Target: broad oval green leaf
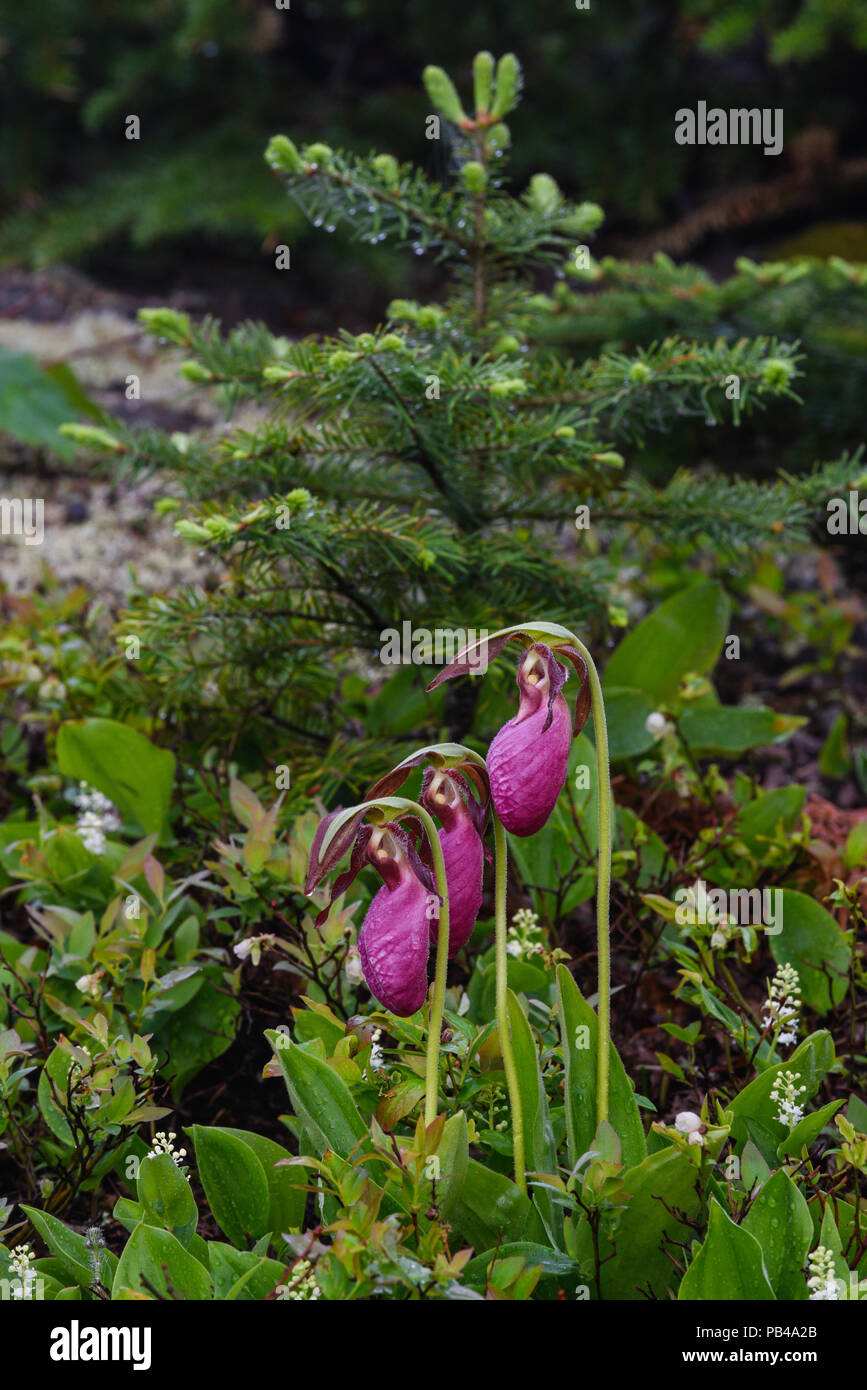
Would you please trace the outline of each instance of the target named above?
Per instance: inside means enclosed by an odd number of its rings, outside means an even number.
[[[822,905],[806,894],[790,889],[782,889],[782,930],[769,936],[771,951],[778,965],[789,964],[799,972],[803,1001],[821,1015],[841,1002],[846,993],[851,959],[851,951],[836,921]]]
[[[207,1301],[213,1298],[212,1281],[205,1267],[179,1243],[173,1235],[159,1228],[141,1224],[134,1229],[120,1257],[112,1288],[112,1299],[118,1299],[124,1290],[131,1290],[135,1295],[150,1294],[147,1284],[159,1295],[175,1300]]]
[[[738,1226],[729,1218],[715,1199],[711,1199],[707,1235],[683,1277],[678,1293],[678,1301],[777,1301],[763,1261],[762,1250],[757,1239],[742,1226]]]
[[[175,768],[175,757],[169,750],[158,748],[140,732],[118,721],[104,718],[89,718],[63,722],[57,735],[57,757],[59,769],[63,774],[86,782],[109,798],[126,819],[141,826],[144,831],[158,834],[161,844],[170,838],[169,815]]]
[[[277,1236],[300,1229],[304,1216],[307,1194],[305,1185],[307,1180],[304,1171],[298,1168],[276,1165],[291,1157],[289,1151],[267,1137],[243,1130],[224,1127],[224,1132],[238,1139],[249,1147],[262,1165],[269,1191],[268,1227]]]
[[[613,1240],[603,1241],[600,1249],[602,1294],[605,1299],[635,1301],[650,1295],[665,1300],[677,1286],[677,1272],[668,1255],[673,1242],[688,1242],[692,1230],[680,1217],[693,1221],[699,1213],[698,1168],[686,1153],[670,1145],[649,1155],[638,1165],[618,1175],[619,1189],[630,1197],[619,1214]]]
[[[545,1243],[544,1227],[534,1206],[515,1184],[502,1175],[469,1158],[465,1179],[454,1210],[452,1225],[463,1241],[477,1249],[487,1250],[498,1244],[526,1240],[541,1244]]]
[[[750,749],[771,743],[778,736],[777,712],[766,708],[717,705],[705,705],[700,707],[688,707],[683,710],[678,720],[679,731],[693,754],[701,756],[722,756],[733,757]]]
[[[265,1034],[273,1047],[280,1063],[295,1113],[302,1121],[320,1158],[328,1148],[345,1158],[367,1134],[367,1128],[345,1083],[327,1063],[296,1045],[285,1035],[270,1030]]]
[[[726,632],[729,614],[729,602],[720,585],[714,581],[696,585],[672,596],[640,622],[620,643],[608,663],[605,673],[605,687],[627,687],[644,692],[658,704],[670,704],[676,699],[681,680],[687,673],[708,674],[718,659]]]
[[[804,1266],[813,1238],[812,1220],[806,1201],[796,1185],[783,1169],[779,1169],[763,1184],[742,1223],[742,1229],[748,1231],[757,1241],[761,1248],[765,1269],[778,1300],[805,1300],[807,1295]]]
[[[267,1179],[261,1162],[248,1145],[234,1135],[220,1128],[194,1125],[187,1130],[194,1142],[199,1175],[213,1215],[221,1229],[234,1245],[245,1246],[248,1235],[256,1239],[269,1231],[270,1194]]]
[[[829,1033],[823,1030],[811,1035],[800,1044],[787,1060],[767,1069],[746,1086],[726,1107],[733,1112],[732,1139],[737,1143],[756,1137],[749,1132],[746,1121],[753,1121],[773,1135],[777,1144],[786,1136],[786,1128],[777,1121],[778,1106],[769,1098],[776,1076],[785,1071],[790,1071],[799,1078],[798,1084],[807,1087],[801,1099],[803,1104],[812,1099],[834,1062],[835,1056],[833,1042]]]
[[[655,709],[655,702],[646,693],[634,689],[612,688],[605,691],[605,705],[610,757],[614,760],[637,757],[653,748],[655,740],[645,725],[648,717]]]
[[[137,1185],[137,1196],[146,1213],[145,1219],[166,1228],[185,1246],[196,1229],[198,1218],[196,1203],[189,1182],[168,1153],[145,1155],[140,1164]]]

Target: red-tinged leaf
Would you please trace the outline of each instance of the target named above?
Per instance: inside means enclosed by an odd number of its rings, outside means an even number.
[[[479,665],[477,658],[481,648],[486,646],[488,663],[499,655],[514,633],[501,636],[481,639],[469,645],[458,654],[455,659],[439,672],[425,689],[431,691],[445,681],[457,676],[478,673]]]
[[[154,832],[130,847],[114,875],[115,881],[131,881],[141,873],[146,860],[155,846],[158,838]]]
[[[356,838],[358,831],[367,812],[367,806],[352,809],[354,813],[350,814],[345,810],[339,809],[326,815],[318,825],[311,848],[308,872],[304,888],[305,894],[309,896],[336,866],[349,850]]]
[[[165,879],[165,875],[162,865],[149,853],[144,862],[144,877],[160,903],[163,902]]]
[[[247,828],[254,826],[265,814],[263,806],[253,791],[244,782],[233,778],[230,782],[230,802],[234,813],[239,822]]]

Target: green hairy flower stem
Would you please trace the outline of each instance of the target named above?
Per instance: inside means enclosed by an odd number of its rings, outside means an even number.
[[[430,1013],[426,1060],[425,1089],[425,1124],[430,1125],[436,1120],[438,1091],[439,1054],[444,1008],[448,959],[449,933],[449,906],[444,856],[434,821],[426,810],[415,803],[412,811],[421,821],[426,831],[433,855],[437,889],[442,901],[439,914],[434,984],[430,1002]]]
[[[588,650],[574,634],[570,634],[572,643],[587,663],[595,738],[597,774],[598,820],[597,950],[598,960],[598,1011],[597,1125],[608,1118],[610,1031],[610,930],[609,926],[612,843],[612,803],[606,715],[600,680],[595,664]]]
[[[505,830],[496,813],[492,812],[494,828],[495,852],[495,936],[496,1012],[498,1033],[509,1095],[512,1119],[513,1154],[516,1185],[526,1194],[526,1178],[523,1115],[516,1067],[509,1028],[507,998],[507,967],[508,963],[506,909],[507,869],[507,840]]]

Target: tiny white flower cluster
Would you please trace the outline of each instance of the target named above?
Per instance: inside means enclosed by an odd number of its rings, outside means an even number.
[[[538,914],[528,909],[520,909],[512,917],[508,932],[507,953],[515,958],[527,957],[544,952],[542,932],[538,925]]]
[[[795,1127],[804,1116],[804,1109],[797,1098],[806,1092],[806,1086],[795,1086],[800,1076],[789,1071],[783,1071],[774,1080],[770,1095],[771,1100],[777,1104],[778,1110],[776,1118],[779,1123],[787,1125],[790,1129]]]
[[[9,1267],[17,1277],[17,1283],[13,1284],[11,1294],[13,1300],[30,1300],[33,1296],[33,1288],[37,1279],[37,1271],[31,1267],[35,1258],[30,1245],[22,1244],[12,1248],[10,1255]]]
[[[683,1111],[678,1114],[675,1120],[675,1127],[678,1132],[688,1137],[688,1142],[700,1146],[704,1144],[704,1136],[702,1132],[702,1122],[701,1117],[693,1112]]]
[[[234,953],[242,962],[251,956],[254,967],[258,965],[261,958],[262,951],[274,946],[278,938],[272,933],[266,933],[246,938],[237,943],[233,947]]]
[[[291,1283],[278,1285],[275,1291],[278,1299],[282,1300],[303,1301],[312,1301],[320,1298],[321,1290],[316,1282],[315,1275],[310,1261],[306,1259],[300,1259],[293,1267],[291,1274]]]
[[[777,1040],[780,1044],[795,1044],[797,1040],[802,1002],[799,974],[792,966],[785,964],[778,968],[774,976],[769,982],[768,991],[769,995],[762,1020],[763,1028],[781,1028]]]
[[[150,1152],[145,1157],[150,1159],[164,1155],[170,1156],[178,1167],[182,1167],[182,1160],[187,1156],[186,1148],[174,1149],[174,1141],[177,1137],[176,1131],[167,1133],[160,1131],[154,1135]]]
[[[87,783],[81,782],[75,800],[79,813],[75,829],[87,850],[98,857],[104,852],[106,841],[106,833],[119,829],[121,821],[116,808],[110,800],[100,792],[89,787]]]
[[[809,1255],[807,1263],[810,1276],[807,1280],[807,1285],[810,1290],[809,1301],[838,1301],[839,1295],[837,1282],[834,1271],[834,1254],[829,1248],[820,1245]]]

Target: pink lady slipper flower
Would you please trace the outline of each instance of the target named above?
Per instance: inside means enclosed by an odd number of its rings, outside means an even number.
[[[522,654],[517,675],[520,697],[518,712],[495,736],[486,759],[492,800],[498,817],[506,829],[519,836],[531,836],[545,824],[553,809],[566,778],[571,737],[579,733],[587,719],[591,705],[587,663],[572,634],[554,624],[533,624],[528,631],[518,627],[504,629],[485,639],[487,660],[493,661],[513,639],[531,643]],[[444,681],[471,673],[476,667],[478,642],[462,650],[433,680],[426,689],[433,690]],[[572,722],[562,688],[568,676],[560,657],[572,662],[579,676],[580,686]],[[554,640],[555,651],[537,638],[550,633]]]
[[[433,890],[432,882],[424,883],[419,876],[420,862],[408,836],[397,825],[389,824],[372,830],[367,847],[367,858],[385,880],[383,885],[373,899],[359,933],[358,946],[365,980],[372,994],[389,1011],[399,1016],[410,1016],[422,1006],[427,993],[427,965],[430,948],[428,906]]]
[[[569,709],[561,690],[568,673],[548,647],[541,643],[533,643],[522,655],[517,674],[520,697],[518,712],[496,735],[489,748],[487,763],[494,807],[506,829],[519,836],[529,836],[537,832],[548,820],[565,782],[572,734],[572,721]]]
[[[350,867],[333,883],[332,898],[344,893],[366,863],[376,868],[384,882],[371,903],[359,933],[358,946],[365,983],[382,1007],[399,1016],[410,1016],[422,1006],[428,990],[427,965],[430,948],[429,929],[430,903],[439,904],[431,871],[419,855],[412,838],[400,825],[390,822],[374,827],[361,823],[363,811],[340,829],[320,862],[319,851],[329,827],[340,813],[334,812],[322,820],[314,840],[306,889],[308,893],[352,845]],[[330,907],[326,906],[317,917],[317,926],[327,917]]]
[[[455,956],[472,934],[482,902],[482,886],[485,851],[481,834],[487,813],[471,795],[465,802],[462,786],[464,780],[458,772],[430,769],[425,772],[419,803],[440,821],[442,827],[438,833],[445,864],[449,906],[449,957]],[[434,919],[430,924],[430,940],[433,947],[437,942],[437,923]]]

